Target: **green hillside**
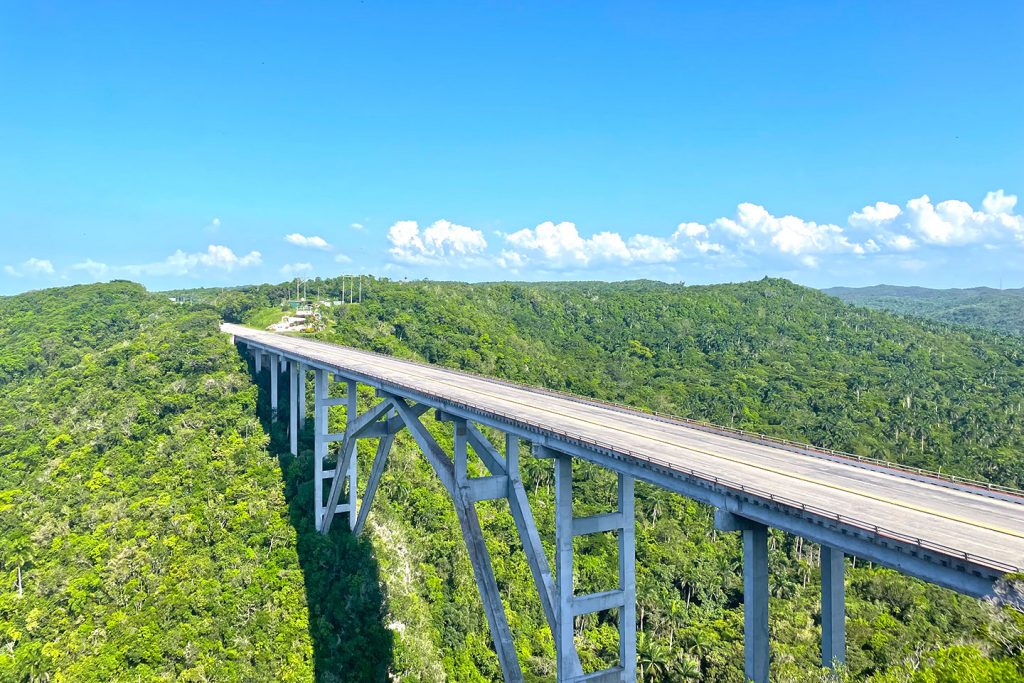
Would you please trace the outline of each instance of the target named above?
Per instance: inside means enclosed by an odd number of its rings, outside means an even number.
[[[482,284],[364,281],[363,304],[332,308],[319,338],[639,406],[1016,485],[1024,481],[1021,459],[1024,347],[1018,341],[910,321],[849,306],[823,294],[778,280],[704,288],[648,283]],[[742,669],[740,553],[737,539],[713,531],[708,508],[642,485],[638,489],[639,610],[645,631],[640,648],[647,680],[680,680],[691,673],[706,681],[739,681]],[[379,562],[388,569],[401,562],[401,583],[384,571],[394,621],[406,624],[405,606],[420,627],[395,634],[397,654],[412,640],[417,650],[444,652],[450,680],[491,680],[496,676],[466,558],[451,533],[457,524],[440,488],[408,439],[400,447],[378,496],[374,516],[388,541],[374,544]],[[855,680],[911,680],[898,673],[902,664],[943,645],[963,645],[965,649],[940,652],[942,680],[960,680],[959,661],[983,656],[1001,658],[1015,651],[994,643],[1014,618],[937,588],[859,564],[850,572],[849,611],[850,669]],[[817,630],[816,549],[779,533],[772,545],[774,669],[779,681],[816,680]],[[510,519],[500,506],[484,506],[484,528],[501,558],[495,572],[511,607],[511,619],[529,674],[550,681],[552,649]],[[271,319],[268,310],[287,290],[267,286],[226,293],[213,301],[235,319]],[[615,577],[609,539],[588,540],[579,579],[585,590],[606,587]],[[550,465],[526,458],[525,466],[543,535],[552,539]],[[614,649],[614,622],[587,618],[580,648],[590,666],[609,661]],[[1002,677],[1021,663],[963,665],[978,673],[990,665]],[[339,298],[340,281],[317,281],[326,298]],[[607,477],[590,472],[595,491],[611,490]],[[392,556],[396,537],[406,559]]]
[[[303,573],[277,463],[267,452],[267,439],[255,415],[257,393],[237,354],[217,331],[218,317],[213,311],[179,308],[129,282],[36,292],[0,299],[0,580],[0,681],[309,681],[314,667]]]
[[[267,370],[259,378],[216,329],[218,318],[266,321],[288,292],[282,285],[206,291],[182,306],[127,282],[35,292],[0,301],[0,680],[386,681],[495,681],[500,676],[453,508],[410,437],[400,434],[370,517],[366,540],[353,539],[339,523],[327,539],[312,532],[311,430],[304,432],[298,458],[289,457],[283,424],[268,421]],[[835,298],[779,280],[689,288],[652,282],[535,284],[402,283],[366,278],[362,303],[328,308],[322,338],[512,379],[1017,485],[1023,484],[1021,407],[1024,402],[1024,344],[1015,339],[913,321],[846,305]],[[637,525],[639,649],[644,681],[740,682],[742,678],[741,545],[736,535],[715,532],[708,507],[638,484]],[[856,561],[848,571],[849,678],[880,683],[1020,680],[1024,675],[1024,623],[1018,615]],[[817,548],[775,532],[771,537],[773,672],[778,681],[824,681],[818,666]],[[481,519],[528,681],[554,681],[553,645],[506,505],[481,503]],[[580,539],[577,572],[582,591],[606,588],[615,577],[615,539],[602,535]],[[525,454],[522,465],[544,542],[553,542],[552,465]],[[580,653],[588,669],[610,661],[617,646],[613,619],[594,615],[581,620]],[[598,504],[613,491],[609,474],[583,466],[578,472],[583,509]],[[315,282],[325,298],[340,299],[340,280]],[[450,442],[449,428],[426,419],[441,443]]]
[[[838,287],[824,290],[828,294],[853,304],[900,314],[921,317],[942,322],[988,329],[1006,334],[1024,335],[1024,289],[999,290],[985,287],[965,289],[932,289],[920,287],[905,287],[886,285],[857,288]]]

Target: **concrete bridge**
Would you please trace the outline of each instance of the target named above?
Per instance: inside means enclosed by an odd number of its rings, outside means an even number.
[[[306,377],[314,373],[314,514],[318,529],[327,534],[338,513],[346,513],[355,534],[363,528],[397,431],[408,429],[453,500],[505,680],[522,681],[522,675],[475,508],[477,501],[507,498],[556,647],[558,681],[636,681],[634,480],[643,480],[715,507],[717,527],[743,535],[745,673],[755,683],[769,681],[768,574],[768,527],[774,527],[821,544],[822,662],[827,667],[845,661],[844,555],[853,555],[974,597],[996,597],[999,579],[1024,567],[1024,493],[988,484],[957,479],[701,423],[647,414],[621,407],[330,344],[227,324],[221,328],[255,355],[256,369],[270,365],[272,408],[276,414],[279,376],[287,369],[292,410],[289,419],[292,452],[296,454],[299,423],[305,420]],[[531,442],[534,455],[555,460],[556,542],[553,576],[520,477],[518,459],[520,440]],[[619,584],[596,594],[576,595],[573,584],[573,536],[604,532],[618,533]],[[618,610],[619,664],[602,672],[582,672],[573,639],[574,617],[604,610]],[[618,473],[618,501],[614,510],[589,517],[574,517],[572,510],[572,459],[589,461]],[[427,410],[454,424],[454,453],[446,454],[419,420]],[[378,439],[377,451],[361,499],[357,493],[356,440]],[[380,402],[359,415],[355,397],[358,383],[374,387]],[[343,433],[329,433],[327,416],[332,406],[346,406],[346,427]],[[483,461],[490,475],[471,478],[466,470],[469,448]],[[494,446],[479,429],[482,424],[506,434],[502,449]],[[336,467],[324,470],[331,443],[339,443]],[[345,398],[330,397],[330,381],[344,384]]]

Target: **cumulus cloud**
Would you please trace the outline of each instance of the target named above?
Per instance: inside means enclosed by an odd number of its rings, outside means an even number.
[[[355,230],[360,231],[364,229],[364,225],[362,223],[354,222],[355,223],[351,223],[350,227]]]
[[[324,250],[329,250],[333,247],[320,236],[306,236],[299,233],[292,233],[285,236],[284,240],[292,244],[300,247]]]
[[[187,253],[181,250],[176,251],[162,261],[146,264],[119,266],[117,270],[132,275],[188,275],[204,270],[218,270],[229,272],[237,268],[259,265],[263,260],[260,251],[252,251],[243,256],[238,256],[231,248],[220,245],[209,245],[205,252]]]
[[[305,262],[296,263],[283,265],[280,270],[281,274],[289,278],[308,273],[313,270],[313,264]]]
[[[71,265],[71,269],[75,271],[81,271],[86,273],[95,279],[103,279],[111,269],[107,264],[90,259],[86,259],[85,261]]]
[[[969,203],[959,200],[946,200],[933,205],[929,196],[925,195],[907,202],[907,215],[906,229],[923,243],[944,246],[956,246],[987,241],[1003,241],[1009,238],[1024,240],[1024,216],[1013,213],[1017,203],[1017,196],[1007,194],[1001,189],[994,192],[989,192],[983,201],[981,210],[975,210]]]
[[[882,201],[880,201],[873,205],[865,206],[861,211],[851,214],[848,220],[850,225],[858,227],[876,227],[884,224],[889,223],[899,216],[903,212],[899,206]]]
[[[353,260],[347,255],[339,252],[334,258],[334,261],[342,264],[349,263]]]
[[[603,231],[586,238],[581,236],[575,224],[570,222],[556,223],[547,221],[532,228],[525,228],[503,236],[507,247],[499,258],[499,265],[515,269],[531,264],[550,269],[568,269],[585,267],[594,264],[667,263],[678,258],[680,251],[670,239],[642,234],[637,234],[625,239],[617,232]]]
[[[674,241],[686,251],[692,250],[701,254],[719,253],[731,250],[765,254],[775,253],[794,258],[806,267],[815,268],[820,265],[820,255],[845,253],[860,255],[880,250],[878,243],[871,239],[860,242],[851,240],[843,227],[834,224],[820,223],[789,215],[779,217],[772,214],[764,207],[753,203],[741,203],[734,218],[725,217],[719,218],[707,225],[693,222],[681,223],[673,235]]]
[[[6,265],[4,268],[5,273],[13,277],[48,275],[53,275],[55,271],[52,263],[50,260],[31,257],[18,266]]]
[[[389,251],[396,260],[407,263],[416,264],[440,263],[456,257],[465,258],[477,257],[487,250],[487,242],[481,231],[444,220],[438,220],[422,231],[416,221],[398,221],[389,228],[387,236],[392,246]]]

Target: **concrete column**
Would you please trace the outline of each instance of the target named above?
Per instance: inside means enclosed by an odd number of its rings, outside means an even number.
[[[354,530],[357,522],[357,480],[358,476],[357,459],[357,440],[353,438],[350,442],[351,455],[349,459],[348,476],[348,497],[350,529]],[[357,382],[348,380],[347,387],[347,424],[351,425],[358,415],[357,396]]]
[[[262,370],[262,362],[263,352],[257,349],[255,352],[255,370],[258,375]]]
[[[745,677],[755,683],[769,683],[769,637],[768,604],[769,599],[767,527],[750,521],[743,531],[744,555],[744,628],[745,650]]]
[[[619,533],[619,574],[620,588],[623,592],[623,606],[619,612],[619,647],[620,661],[623,671],[623,681],[636,681],[636,590],[635,567],[635,517],[634,478],[628,475],[618,474],[618,509],[622,517],[622,527]]]
[[[314,396],[314,433],[315,437],[314,448],[314,511],[315,527],[317,531],[321,530],[323,518],[323,465],[327,450],[327,444],[325,437],[328,432],[328,408],[326,401],[328,394],[328,374],[326,370],[316,368],[315,373]]]
[[[555,507],[556,561],[557,627],[555,637],[557,664],[557,680],[562,681],[571,680],[575,675],[574,619],[572,609],[574,591],[573,570],[572,458],[566,455],[555,458]]]
[[[298,447],[298,402],[297,397],[298,379],[297,368],[294,362],[289,369],[289,423],[290,451],[293,456],[297,455]]]
[[[468,471],[467,431],[467,422],[463,419],[454,419],[453,424],[454,430],[453,455],[455,483],[457,487],[463,487],[467,486]]]
[[[306,424],[306,386],[307,376],[306,378],[307,368],[303,363],[297,361],[298,375],[298,422],[300,430],[305,428]]]
[[[836,664],[845,664],[845,599],[844,556],[840,550],[822,544],[820,559],[821,570],[822,660],[823,666],[831,668]]]
[[[278,396],[279,356],[275,354],[271,354],[270,359],[270,388],[271,410],[271,420],[276,421],[278,417]]]

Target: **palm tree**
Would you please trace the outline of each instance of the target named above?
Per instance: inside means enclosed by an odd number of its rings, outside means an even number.
[[[705,657],[710,648],[711,642],[706,632],[699,630],[695,630],[689,635],[688,642],[688,649],[690,654],[695,658],[698,669],[702,669]]]
[[[27,535],[23,534],[19,534],[11,539],[7,544],[2,557],[3,563],[7,568],[14,567],[17,571],[17,575],[16,584],[19,597],[23,595],[23,578],[22,573],[24,568],[31,564],[32,558],[32,549],[30,541]]]
[[[678,660],[677,664],[674,669],[675,679],[690,680],[699,680],[701,676],[701,670],[699,664],[695,661],[693,657],[685,655],[681,655]]]
[[[655,639],[647,636],[645,632],[639,632],[637,642],[637,654],[640,677],[641,682],[662,680],[668,674],[668,664],[670,657],[668,649],[661,643]]]

